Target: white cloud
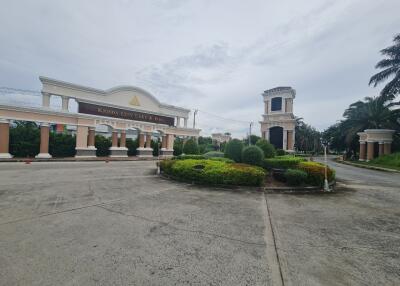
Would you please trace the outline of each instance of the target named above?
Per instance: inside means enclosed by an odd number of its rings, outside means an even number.
[[[211,1],[156,0],[152,1],[81,1],[75,0],[59,2],[47,0],[31,1],[8,1],[0,12],[1,19],[0,34],[2,41],[0,48],[0,85],[23,89],[40,90],[39,74],[68,81],[105,89],[120,84],[138,85],[152,92],[161,100],[168,103],[201,110],[224,117],[256,122],[260,121],[263,108],[261,94],[263,90],[282,85],[289,85],[296,89],[295,113],[321,130],[341,118],[344,109],[351,103],[368,95],[374,95],[380,91],[367,86],[368,79],[375,72],[374,65],[380,58],[379,50],[389,45],[400,24],[399,14],[400,2],[395,0],[362,1],[358,0],[311,0],[306,3],[286,0],[280,1]],[[208,134],[212,131],[231,131],[234,135],[243,136],[247,130],[247,123],[230,122],[200,113],[198,123]],[[3,91],[0,95],[0,102],[34,103],[27,94],[6,96]],[[259,132],[259,125],[255,124],[254,131]]]

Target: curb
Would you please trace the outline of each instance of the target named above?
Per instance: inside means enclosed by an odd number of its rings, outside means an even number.
[[[11,162],[91,162],[112,161],[157,161],[158,159],[157,157],[153,158],[146,158],[130,157],[126,158],[122,157],[123,158],[109,157],[105,157],[83,158],[78,158],[73,157],[69,158],[51,158],[47,159],[29,158],[18,158],[4,159],[0,159],[0,163]]]
[[[331,191],[327,192],[324,191],[322,187],[316,186],[295,187],[263,187],[264,193],[333,193],[335,192],[336,180],[335,180],[329,183],[329,187],[331,188]]]
[[[351,162],[340,160],[335,160],[335,162],[340,163],[346,165],[357,167],[361,168],[366,169],[374,170],[387,172],[400,173],[400,171],[393,169],[381,167],[368,165],[359,164]]]

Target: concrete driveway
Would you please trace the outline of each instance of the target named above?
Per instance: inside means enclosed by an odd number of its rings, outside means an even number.
[[[188,185],[162,179],[154,175],[155,162],[48,162],[27,164],[19,163],[0,163],[0,285],[283,285],[319,285],[400,285],[400,175],[368,170],[333,163],[343,187],[335,194],[264,194],[260,192],[244,190],[222,190]]]
[[[34,163],[27,165],[20,163],[0,163],[0,285],[208,285],[270,285],[274,275],[270,265],[277,267],[273,244],[267,247],[266,208],[263,193],[257,192],[208,189],[164,180],[155,176],[155,162],[90,162]]]
[[[336,169],[337,177],[340,186],[336,194],[306,194],[302,195],[274,194],[268,194],[267,199],[276,240],[285,285],[400,285],[400,174],[363,169],[337,163],[330,161],[329,164]]]

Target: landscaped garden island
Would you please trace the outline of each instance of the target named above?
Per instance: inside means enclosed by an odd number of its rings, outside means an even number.
[[[254,145],[248,146],[244,146],[243,142],[237,139],[232,140],[226,144],[224,152],[212,151],[200,155],[196,142],[192,139],[186,142],[184,148],[185,153],[170,159],[165,159],[160,162],[160,169],[163,174],[173,179],[186,182],[210,185],[241,186],[266,186],[270,185],[307,186],[322,187],[325,179],[325,166],[320,163],[309,161],[303,157],[298,157],[293,154],[282,154],[282,152],[277,152],[273,146],[268,141],[261,139]],[[331,168],[327,167],[328,182],[333,182],[335,178],[335,172]]]

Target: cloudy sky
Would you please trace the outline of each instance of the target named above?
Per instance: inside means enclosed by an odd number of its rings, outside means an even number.
[[[0,86],[33,91],[20,93],[3,88],[0,94],[0,102],[12,104],[39,102],[40,75],[103,89],[123,84],[134,85],[144,88],[166,103],[199,110],[198,122],[205,134],[215,131],[229,131],[238,136],[246,135],[249,121],[255,121],[255,132],[259,133],[259,121],[263,112],[262,91],[278,86],[291,86],[296,89],[295,114],[310,124],[321,130],[336,122],[349,104],[364,97],[377,95],[380,90],[368,87],[368,80],[375,71],[373,66],[380,59],[379,50],[391,44],[393,36],[400,31],[400,0],[310,0],[306,1],[272,0],[148,0],[144,1],[124,0],[64,0],[7,1],[2,0],[0,14]]]

